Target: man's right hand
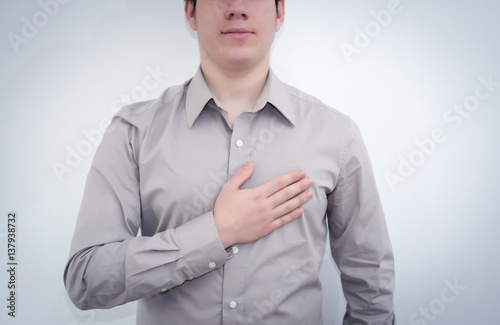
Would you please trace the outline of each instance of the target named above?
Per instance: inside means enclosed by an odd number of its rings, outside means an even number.
[[[225,248],[237,243],[249,243],[264,237],[276,229],[298,218],[302,213],[301,206],[312,198],[312,193],[309,189],[313,183],[312,178],[305,178],[305,172],[301,170],[291,172],[278,177],[262,185],[248,189],[239,189],[250,177],[255,169],[253,163],[249,162],[234,174],[222,188],[216,200],[214,208],[214,218],[220,239]]]

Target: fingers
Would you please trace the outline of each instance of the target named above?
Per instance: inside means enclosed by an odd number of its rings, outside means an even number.
[[[271,226],[273,230],[275,230],[285,225],[301,216],[303,212],[302,205],[311,200],[313,196],[312,191],[308,190],[293,198],[288,200],[277,207],[273,211],[276,218],[271,222]]]
[[[237,189],[238,189],[249,179],[252,174],[254,170],[254,164],[251,162],[247,162],[245,165],[235,172],[231,178],[230,178],[226,184],[227,185],[232,188]]]
[[[213,213],[217,230],[222,243],[226,247],[235,243],[249,243],[266,236],[269,232],[285,225],[301,216],[303,210],[301,206],[312,198],[312,191],[308,190],[313,184],[312,179],[305,176],[305,171],[297,170],[278,177],[262,185],[252,188],[241,190],[240,187],[250,178],[254,171],[254,164],[249,162],[235,173],[223,187],[215,202]]]
[[[273,231],[283,226],[296,219],[301,215],[302,215],[303,211],[301,208],[297,208],[292,211],[291,212],[281,216],[282,217],[277,218],[271,222],[271,227]]]
[[[295,196],[311,187],[313,184],[313,180],[309,177],[289,185],[273,194],[273,195],[269,197],[274,207],[276,207],[294,197]]]
[[[285,201],[273,209],[273,213],[274,217],[278,219],[295,211],[310,200],[311,200],[313,196],[312,191],[307,190],[292,198]]]
[[[304,178],[305,174],[304,170],[298,170],[291,172],[278,177],[262,185],[261,186],[267,198],[271,196],[277,192],[285,188],[289,185],[294,183]]]

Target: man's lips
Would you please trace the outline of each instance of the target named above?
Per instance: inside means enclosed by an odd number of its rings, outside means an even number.
[[[252,34],[252,32],[246,29],[242,28],[233,28],[223,31],[222,34],[223,34],[230,37],[230,38],[237,39],[242,39],[246,38]]]

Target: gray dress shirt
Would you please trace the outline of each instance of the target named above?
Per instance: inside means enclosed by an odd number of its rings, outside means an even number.
[[[394,324],[393,293],[394,280],[393,255],[385,221],[369,158],[358,129],[349,117],[328,107],[313,97],[283,83],[270,71],[264,90],[255,107],[241,114],[232,125],[226,111],[218,105],[205,82],[200,69],[197,74],[183,85],[169,88],[156,100],[129,105],[119,111],[108,128],[95,155],[87,180],[64,278],[69,297],[81,309],[108,308],[138,299],[137,324],[206,325],[264,324],[279,325],[322,325],[322,289],[319,277],[319,270],[328,234],[330,239],[332,255],[340,270],[344,293],[348,303],[344,324]],[[313,199],[304,205],[302,216],[265,237],[250,244],[236,244],[225,251],[217,234],[212,212],[215,200],[223,184],[247,161],[254,161],[255,172],[242,188],[255,187],[287,172],[302,168],[314,180]]]

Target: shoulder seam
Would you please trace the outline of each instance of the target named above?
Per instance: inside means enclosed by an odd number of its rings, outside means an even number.
[[[312,105],[320,107],[320,108],[325,109],[329,112],[339,116],[343,118],[348,121],[349,121],[353,120],[349,116],[342,112],[324,103],[320,100],[315,97],[314,96],[304,92],[292,86],[287,85],[289,95],[293,97],[308,103]],[[301,96],[301,94],[305,95],[307,96]],[[313,100],[310,99],[312,98]]]

